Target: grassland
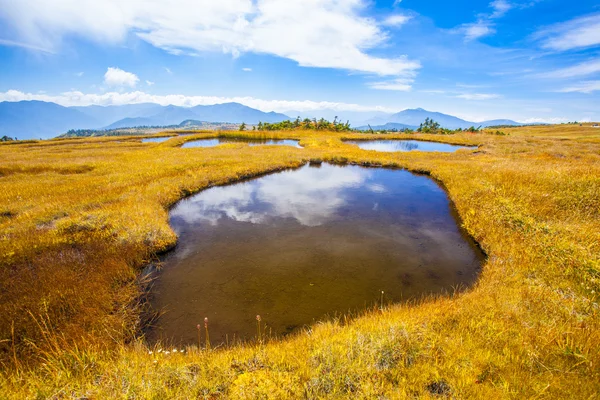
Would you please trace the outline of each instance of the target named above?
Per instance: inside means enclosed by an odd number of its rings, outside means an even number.
[[[600,391],[600,319],[598,303],[600,288],[600,130],[589,127],[569,126],[504,129],[508,137],[482,133],[441,136],[412,134],[410,138],[480,145],[476,151],[462,150],[455,153],[382,153],[361,150],[339,139],[369,136],[362,134],[293,131],[268,133],[272,137],[300,139],[304,149],[227,144],[214,148],[181,149],[176,146],[192,138],[215,136],[207,133],[175,138],[159,144],[142,144],[136,138],[91,138],[0,145],[0,358],[2,363],[0,397],[13,398],[417,398],[598,398]],[[478,284],[468,292],[370,311],[361,317],[321,322],[290,338],[221,349],[148,349],[138,335],[144,308],[139,276],[140,268],[177,241],[168,224],[168,208],[181,198],[199,190],[272,171],[299,166],[313,158],[330,162],[397,167],[428,173],[444,185],[464,225],[488,255]],[[407,135],[385,135],[404,139]]]

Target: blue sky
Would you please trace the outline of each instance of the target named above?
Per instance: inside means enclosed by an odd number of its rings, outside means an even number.
[[[217,0],[0,0],[0,100],[12,101],[34,99],[53,101],[63,105],[116,104],[153,101],[163,104],[190,105],[237,101],[265,111],[309,111],[326,108],[348,112],[398,111],[418,107],[452,114],[471,120],[509,118],[521,121],[559,122],[573,120],[600,120],[600,2],[589,0],[456,0],[452,1],[414,0]]]

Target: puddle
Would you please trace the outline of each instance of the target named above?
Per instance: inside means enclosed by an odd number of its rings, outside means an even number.
[[[299,140],[293,140],[285,139],[281,140],[267,139],[256,139],[234,138],[214,138],[210,139],[203,139],[186,142],[180,147],[184,148],[205,147],[213,147],[221,144],[228,143],[246,143],[251,146],[264,145],[279,145],[290,146],[298,148],[303,148],[299,144]]]
[[[476,149],[476,146],[467,146],[453,145],[444,143],[412,140],[349,140],[343,142],[345,143],[354,144],[365,150],[374,150],[384,152],[412,151],[414,150],[428,152],[454,152],[459,149]]]
[[[383,290],[385,304],[471,286],[477,278],[484,255],[459,228],[446,193],[430,178],[402,170],[380,169],[322,164],[268,175],[228,186],[211,188],[179,202],[170,212],[170,224],[179,236],[178,246],[163,258],[163,268],[158,274],[151,295],[153,308],[165,312],[147,334],[150,343],[161,339],[183,344],[197,344],[197,326],[208,316],[212,346],[227,340],[256,338],[256,314],[260,315],[271,335],[280,336],[329,316],[362,310],[379,304]]]

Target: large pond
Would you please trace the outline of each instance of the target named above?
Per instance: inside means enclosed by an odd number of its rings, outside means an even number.
[[[171,136],[167,137],[150,138],[146,138],[142,139],[142,143],[156,143],[163,142],[167,140],[171,139],[175,136]]]
[[[445,192],[432,179],[402,170],[378,169],[323,164],[286,171],[227,186],[210,188],[178,203],[170,212],[170,224],[179,236],[178,246],[166,255],[152,291],[152,307],[165,312],[147,335],[151,342],[161,339],[184,344],[198,343],[196,327],[208,316],[211,340],[215,343],[256,337],[256,314],[260,315],[271,335],[283,335],[321,319],[376,306],[382,301],[386,304],[403,301],[432,293],[450,292],[473,285],[484,256],[474,243],[462,232]]]
[[[264,145],[279,145],[290,146],[298,148],[301,148],[298,140],[294,140],[284,139],[280,140],[274,139],[257,139],[235,138],[214,138],[212,139],[203,139],[186,142],[180,147],[184,148],[205,147],[214,147],[221,144],[228,143],[246,143],[251,146]]]
[[[347,143],[354,144],[365,150],[373,150],[386,152],[410,151],[415,150],[427,152],[454,152],[459,149],[474,149],[477,147],[471,146],[467,146],[453,145],[444,143],[412,140],[350,140],[344,142]]]

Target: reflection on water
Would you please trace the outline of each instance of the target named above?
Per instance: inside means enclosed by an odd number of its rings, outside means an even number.
[[[298,148],[302,148],[299,144],[299,140],[294,140],[284,139],[280,140],[270,139],[257,139],[235,138],[215,138],[211,139],[203,139],[191,141],[185,143],[180,147],[184,148],[203,147],[213,147],[225,143],[246,143],[251,146],[264,145],[281,145],[290,146]]]
[[[474,149],[477,147],[469,146],[452,145],[444,143],[412,140],[370,140],[366,141],[358,140],[353,141],[345,141],[345,143],[355,144],[362,149],[367,150],[373,150],[385,152],[410,151],[415,150],[427,152],[432,152],[436,151],[441,152],[454,152],[459,149]]]
[[[174,137],[172,136],[168,137],[150,138],[146,138],[142,139],[142,143],[152,143],[163,142],[172,138]]]
[[[452,214],[445,192],[431,179],[400,170],[368,169],[355,166],[340,167],[325,164],[320,167],[307,166],[228,186],[211,188],[179,203],[170,213],[170,223],[179,236],[178,247],[164,258],[164,267],[158,276],[153,292],[152,306],[165,312],[149,335],[150,342],[162,338],[190,344],[197,342],[196,326],[205,317],[209,317],[211,339],[218,342],[234,338],[253,338],[256,333],[256,317],[259,313],[273,335],[282,335],[332,314],[363,309],[379,301],[383,289],[386,302],[394,302],[471,285],[476,278],[482,255],[460,231]]]

